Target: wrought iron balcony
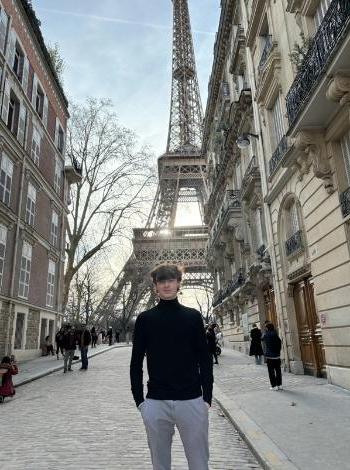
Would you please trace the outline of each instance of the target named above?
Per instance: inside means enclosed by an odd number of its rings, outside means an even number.
[[[289,256],[296,254],[296,253],[301,251],[303,248],[302,231],[300,230],[296,232],[285,242],[285,245],[286,255]]]
[[[272,37],[271,35],[267,35],[265,44],[260,60],[258,68],[260,73],[264,67],[271,52],[273,48],[274,43],[273,45]]]
[[[272,175],[276,170],[282,160],[288,149],[288,142],[286,136],[283,136],[271,158],[269,162],[269,175],[272,176]]]
[[[318,30],[295,79],[286,97],[286,104],[289,122],[290,126],[294,123],[308,100],[312,92],[317,86],[321,77],[324,75],[326,67],[328,66],[340,44],[344,34],[349,25],[350,19],[350,2],[347,0],[333,0],[330,5]]]
[[[74,184],[80,182],[82,178],[82,164],[79,164],[76,158],[75,157],[71,157],[71,165],[66,165],[64,171],[67,179],[69,183],[70,184]]]
[[[340,198],[341,208],[342,214],[344,218],[350,215],[350,186],[349,188],[340,194]]]
[[[214,296],[213,299],[212,306],[215,307],[221,303],[228,297],[236,290],[244,284],[245,280],[243,273],[244,272],[240,269],[235,275],[233,279],[228,281],[224,286],[224,287],[217,292]]]
[[[224,199],[220,208],[214,224],[211,230],[210,235],[212,242],[216,237],[220,231],[224,224],[229,218],[229,214],[234,211],[240,213],[241,207],[241,199],[240,194],[241,194],[239,190],[226,190],[225,193]]]
[[[243,178],[241,188],[241,195],[242,199],[249,199],[254,189],[255,184],[260,180],[260,172],[256,156],[253,156],[250,161]]]

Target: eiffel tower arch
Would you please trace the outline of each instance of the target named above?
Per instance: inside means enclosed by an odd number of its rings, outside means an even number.
[[[112,318],[121,307],[134,314],[152,305],[155,299],[151,289],[149,271],[159,263],[174,263],[184,265],[186,273],[183,282],[183,288],[203,288],[211,291],[213,283],[212,276],[208,269],[206,259],[206,249],[208,238],[208,231],[204,221],[204,202],[207,190],[206,185],[206,163],[201,154],[202,134],[202,111],[191,29],[188,0],[173,0],[173,39],[171,103],[168,135],[166,152],[158,158],[158,186],[152,207],[145,227],[133,229],[133,252],[115,281],[106,293],[97,310],[98,319]],[[175,226],[175,220],[180,203],[197,203],[200,211],[202,225],[186,226]]]

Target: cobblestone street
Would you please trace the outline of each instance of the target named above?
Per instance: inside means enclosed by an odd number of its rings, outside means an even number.
[[[150,458],[141,417],[132,400],[129,383],[129,372],[130,348],[121,348],[112,350],[91,359],[88,372],[79,371],[80,364],[76,364],[73,372],[66,374],[58,372],[18,388],[15,399],[6,402],[1,406],[0,423],[1,435],[0,464],[1,470],[29,470],[50,469],[61,470],[96,469],[151,470]],[[210,469],[215,470],[239,470],[260,468],[250,451],[215,403],[210,412],[210,438],[211,456]],[[173,470],[186,470],[187,466],[179,437],[176,432],[173,448]]]

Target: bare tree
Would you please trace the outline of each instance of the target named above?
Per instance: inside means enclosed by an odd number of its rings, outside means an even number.
[[[107,248],[120,237],[126,236],[137,215],[143,214],[145,199],[145,191],[155,179],[150,164],[150,155],[146,148],[138,149],[135,135],[131,131],[120,126],[110,101],[89,99],[84,105],[73,105],[67,140],[67,157],[75,167],[78,161],[82,168],[82,180],[71,188],[72,209],[69,217],[67,230],[69,243],[66,250],[67,258],[64,280],[63,307],[66,307],[71,283],[74,276],[82,266],[101,250]]]
[[[195,297],[198,308],[198,309],[202,316],[202,317],[206,324],[208,324],[212,319],[212,296],[211,296],[209,291],[207,290],[203,290],[205,291],[200,291],[204,294],[199,299],[196,293]]]

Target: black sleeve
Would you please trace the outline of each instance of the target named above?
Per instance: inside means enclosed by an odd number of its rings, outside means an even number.
[[[140,315],[136,321],[135,326],[133,340],[132,354],[130,366],[130,372],[131,388],[134,399],[137,407],[144,401],[143,386],[143,362],[146,350],[146,345],[144,325],[144,320]]]
[[[203,398],[207,403],[211,405],[212,398],[213,382],[213,364],[211,355],[209,354],[209,350],[204,327],[202,319],[200,314],[198,311],[196,330],[196,342],[197,348],[200,373],[201,385],[203,394]]]

